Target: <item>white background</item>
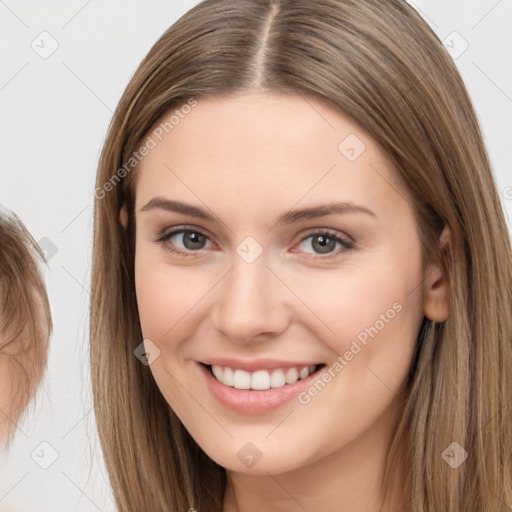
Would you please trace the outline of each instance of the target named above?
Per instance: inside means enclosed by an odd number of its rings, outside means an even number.
[[[54,252],[45,271],[53,315],[54,327],[47,376],[25,421],[20,425],[12,445],[2,457],[0,472],[0,509],[16,512],[113,511],[114,507],[95,431],[90,389],[87,338],[94,182],[99,154],[113,110],[136,67],[158,37],[180,16],[198,2],[181,0],[100,2],[96,0],[28,2],[0,0],[0,203],[19,214],[35,238]],[[416,0],[411,2],[443,40],[455,31],[458,35],[448,37],[458,54],[466,41],[470,46],[455,61],[468,87],[480,120],[503,203],[509,219],[512,211],[512,62],[512,0]],[[45,60],[31,48],[32,41],[48,50],[55,39],[58,49]],[[36,464],[48,464],[55,460],[47,470]],[[44,30],[52,36],[39,36]]]

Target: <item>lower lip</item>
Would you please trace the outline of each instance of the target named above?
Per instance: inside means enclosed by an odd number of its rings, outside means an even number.
[[[267,390],[240,390],[230,386],[225,385],[216,379],[205,365],[198,363],[201,372],[205,377],[207,386],[216,399],[224,406],[229,409],[247,415],[257,415],[277,409],[289,402],[296,397],[314,381],[317,379],[321,370],[315,372],[306,378],[299,380],[292,384],[288,384],[278,388],[270,388]]]

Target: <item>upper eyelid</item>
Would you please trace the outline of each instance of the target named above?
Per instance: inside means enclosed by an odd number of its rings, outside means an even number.
[[[206,237],[211,240],[212,237],[208,234],[208,231],[201,228],[190,226],[180,226],[171,228],[167,228],[161,231],[159,235],[158,234],[158,239],[167,238],[173,235],[183,232],[196,232]]]

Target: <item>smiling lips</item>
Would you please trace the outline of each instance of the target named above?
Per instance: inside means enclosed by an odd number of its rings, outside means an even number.
[[[267,390],[271,388],[279,388],[297,382],[298,380],[307,378],[318,367],[315,365],[296,367],[268,369],[259,370],[252,372],[240,369],[234,369],[228,366],[212,365],[211,372],[217,380],[227,386],[242,390]]]
[[[325,363],[309,364],[303,361],[289,361],[273,359],[257,359],[213,358],[198,362],[198,368],[210,393],[226,408],[241,414],[257,416],[278,409],[291,401],[316,378],[316,374],[325,367]]]

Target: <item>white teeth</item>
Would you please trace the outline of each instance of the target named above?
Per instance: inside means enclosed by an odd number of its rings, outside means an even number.
[[[251,380],[251,389],[258,390],[265,390],[270,388],[270,376],[267,370],[260,370],[252,373]]]
[[[285,375],[285,379],[287,384],[292,384],[298,380],[299,378],[299,373],[297,369],[295,368],[289,368],[286,373]]]
[[[270,387],[275,388],[284,386],[286,384],[285,377],[283,370],[278,369],[273,371],[272,372],[270,376]]]
[[[211,368],[213,374],[217,380],[228,386],[243,390],[251,389],[256,390],[267,390],[271,388],[277,388],[294,383],[298,380],[307,378],[316,369],[315,365],[306,366],[298,368],[294,368],[266,370],[260,370],[253,372],[214,365]]]
[[[224,372],[223,368],[217,365],[212,365],[212,371],[217,380],[223,381],[223,376]]]
[[[237,369],[234,373],[234,382],[233,386],[237,389],[251,389],[251,374],[246,371]]]
[[[234,373],[232,369],[228,367],[225,367],[223,377],[221,381],[225,384],[232,387],[234,386]]]
[[[299,372],[299,378],[302,379],[303,379],[309,376],[310,372],[309,371],[309,367],[303,367]]]

